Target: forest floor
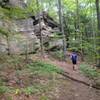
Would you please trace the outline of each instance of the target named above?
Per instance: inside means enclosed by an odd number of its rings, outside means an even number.
[[[100,90],[93,88],[84,84],[80,83],[76,81],[71,80],[71,79],[58,74],[43,74],[43,76],[40,72],[37,76],[37,73],[32,73],[29,68],[26,67],[26,63],[24,63],[22,59],[21,64],[18,62],[17,64],[13,61],[14,64],[12,64],[10,59],[8,58],[6,58],[10,61],[5,61],[6,59],[3,61],[7,63],[0,63],[0,87],[1,85],[0,90],[0,100],[100,100]],[[53,65],[55,65],[63,70],[69,75],[75,79],[87,82],[92,82],[80,72],[79,67],[80,63],[82,63],[83,62],[78,62],[78,65],[76,71],[73,70],[70,60],[66,61],[68,62],[65,62],[55,59],[49,55],[45,55],[45,56],[42,60],[40,56],[40,55],[32,55],[30,56],[33,62],[34,61],[40,60],[44,62],[49,63]],[[7,91],[9,90],[8,87],[10,88],[10,92],[5,92],[5,90]],[[22,69],[17,69],[17,67],[21,68]],[[5,84],[6,87],[4,87]],[[3,83],[3,86],[2,85]]]
[[[68,79],[64,78],[60,80],[60,84],[58,98],[52,99],[55,100],[100,100],[100,90],[95,90],[97,89],[92,88],[81,83],[79,83],[76,81],[74,81],[68,78],[66,78]],[[45,56],[42,60],[46,62],[51,63],[55,65],[64,70],[64,73],[65,71],[68,75],[69,76],[70,76],[76,80],[82,81],[88,83],[92,84],[91,83],[91,80],[83,74],[81,72],[79,69],[79,65],[84,62],[78,61],[78,63],[76,69],[77,70],[73,70],[73,66],[70,60],[69,59],[70,57],[68,59],[68,61],[64,62],[66,61],[60,61],[56,59],[52,58],[53,57],[49,55],[45,55]],[[68,54],[70,55],[70,53]]]

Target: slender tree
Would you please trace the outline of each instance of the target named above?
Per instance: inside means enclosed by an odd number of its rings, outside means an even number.
[[[76,0],[76,31],[80,33],[80,37],[81,45],[80,44],[81,48],[81,60],[84,60],[83,47],[82,48],[83,42],[81,41],[83,41],[82,37],[83,37],[81,30],[80,21],[80,15],[79,4],[79,0]]]
[[[80,22],[79,11],[79,0],[76,0],[76,19],[77,23],[76,28],[77,29],[79,30],[80,28],[80,24],[79,26]]]
[[[61,0],[58,0],[58,4],[59,14],[59,19],[60,25],[59,28],[61,33],[62,31],[63,39],[63,51],[64,59],[66,62],[66,40],[64,31],[63,20],[63,14],[62,7]]]
[[[98,38],[100,38],[100,9],[99,2],[100,4],[99,0],[95,0],[96,7],[97,17],[97,24],[98,30],[97,34]],[[100,50],[99,48],[98,52],[97,65],[98,66],[100,67]],[[100,40],[99,42],[100,39],[98,39],[97,40],[97,46],[99,46],[100,44]]]
[[[41,14],[40,16],[41,12],[40,10],[39,6],[40,8],[39,2],[40,1],[36,0],[37,7],[39,12],[39,26],[40,38],[40,42],[41,52],[41,56],[44,57],[44,56],[43,43],[43,38],[41,30]]]

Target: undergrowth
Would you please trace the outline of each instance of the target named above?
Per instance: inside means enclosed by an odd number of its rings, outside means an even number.
[[[55,73],[53,72],[58,73],[59,73],[63,71],[63,70],[60,69],[55,66],[56,65],[49,64],[43,61],[35,61],[32,63],[28,64],[28,68],[31,69],[32,72],[35,73],[39,73],[37,74],[41,73],[39,74],[44,73]]]
[[[52,85],[50,84],[45,85],[39,84],[35,84],[37,83],[33,84],[33,85],[22,88],[17,88],[6,86],[0,86],[0,95],[2,95],[6,93],[15,94],[16,95],[23,94],[23,93],[27,95],[38,94],[40,94],[45,93],[52,90],[53,88],[52,89],[53,85],[52,83]]]
[[[0,72],[9,72],[8,69],[13,70],[10,72],[15,73],[14,76],[11,77],[16,77],[18,80],[21,76],[24,87],[20,87],[20,85],[17,87],[12,85],[10,86],[7,85],[9,81],[5,82],[4,83],[1,79],[0,82],[0,95],[6,94],[6,93],[18,95],[20,94],[24,94],[28,95],[37,94],[47,93],[48,91],[52,91],[54,87],[53,85],[54,81],[53,78],[54,76],[52,75],[58,75],[54,73],[60,73],[63,71],[56,66],[52,64],[50,64],[46,62],[38,60],[37,61],[33,61],[29,63],[25,63],[23,57],[17,56],[19,57],[15,56],[5,56],[0,58],[1,59],[3,63],[0,63]],[[41,100],[48,100],[47,97],[43,96],[42,95]],[[26,85],[24,84],[26,81],[27,78],[27,81],[31,81],[32,82],[30,82]],[[18,85],[16,82],[18,81],[16,80],[14,80],[15,84]],[[23,78],[23,76],[25,76],[26,74],[26,78]],[[19,67],[22,67],[20,71],[19,68]],[[0,77],[2,78],[3,76],[2,74]],[[10,77],[6,77],[4,78],[8,78]],[[32,81],[33,79],[35,81]],[[16,68],[17,66],[17,70]],[[35,78],[36,77],[38,78]]]
[[[57,59],[62,61],[64,59],[64,55],[63,55],[62,51],[55,51],[50,53],[53,58]]]
[[[81,64],[80,67],[81,72],[90,78],[93,79],[100,77],[100,73],[98,72],[97,71],[97,70],[90,67],[90,65],[86,64]]]

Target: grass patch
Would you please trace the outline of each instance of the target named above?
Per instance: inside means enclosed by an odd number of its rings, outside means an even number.
[[[49,100],[47,96],[42,96],[41,95],[40,100]]]
[[[26,95],[37,94],[41,94],[46,92],[52,89],[53,86],[48,85],[50,84],[45,85],[37,84],[33,84],[32,86],[28,86],[28,87],[22,89],[22,92],[26,94]]]
[[[90,67],[90,65],[86,64],[81,64],[80,67],[81,72],[87,76],[92,79],[94,79],[98,77],[100,77],[100,73],[98,72],[97,71],[97,70]]]
[[[28,68],[31,69],[32,72],[34,73],[43,74],[48,73],[46,74],[50,73],[48,74],[53,73],[59,73],[63,71],[55,66],[56,65],[49,64],[43,61],[34,61],[33,63],[29,64],[28,63]]]
[[[45,93],[52,90],[54,87],[54,86],[53,82],[49,82],[48,84],[44,84],[44,85],[40,83],[35,83],[31,85],[24,88],[17,88],[4,86],[0,86],[0,95],[2,95],[6,93],[11,93],[17,95],[24,93],[24,94],[29,95],[36,94],[40,94]]]
[[[5,86],[0,86],[0,94],[3,94],[9,91],[9,88]]]

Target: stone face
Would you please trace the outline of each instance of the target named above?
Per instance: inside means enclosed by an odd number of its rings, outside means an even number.
[[[26,6],[25,2],[24,1],[26,0],[9,0],[9,4],[15,7],[16,6],[21,7],[22,8]]]
[[[61,45],[61,40],[53,41],[50,42],[50,39],[49,39],[51,35],[52,34],[56,32],[59,32],[58,25],[53,19],[53,18],[49,16],[46,12],[41,12],[39,15],[39,12],[37,15],[31,16],[27,16],[29,17],[25,19],[13,20],[10,24],[6,23],[8,22],[0,21],[0,27],[4,27],[11,31],[13,31],[11,32],[16,34],[10,36],[9,39],[9,47],[8,49],[7,38],[1,35],[0,38],[0,52],[3,53],[7,53],[9,48],[11,54],[20,54],[25,53],[26,48],[30,54],[30,52],[35,52],[36,50],[40,48],[40,33],[42,34],[43,38],[43,42],[44,44],[48,42],[49,42],[50,46],[54,46],[57,45],[55,46]],[[9,4],[12,6],[16,7],[17,6],[23,8],[24,8],[25,4],[28,1],[26,0],[9,0]],[[39,19],[40,18],[41,18],[40,22]],[[41,25],[41,30],[40,28]],[[39,16],[40,14],[40,17]]]
[[[39,38],[38,40],[37,38],[33,33],[33,37],[31,37],[27,35],[25,35],[29,33],[24,33],[22,34],[18,34],[14,35],[11,37],[9,37],[9,41],[10,47],[9,45],[10,54],[24,54],[26,51],[27,48],[28,53],[33,52],[35,52],[37,48],[38,49],[40,46]],[[0,38],[0,52],[2,53],[6,53],[7,54],[8,53],[7,49],[8,51],[8,46],[6,38],[5,39],[2,35]]]
[[[3,53],[7,53],[7,43],[6,38],[2,35],[0,35],[0,52]]]
[[[16,32],[29,32],[30,30],[30,32],[34,31],[33,20],[30,18],[27,19],[15,20],[13,24],[14,24],[15,28],[14,26]]]
[[[58,46],[62,46],[63,44],[62,39],[60,39],[56,40],[50,41],[50,45],[51,47]]]
[[[33,52],[35,52],[36,49],[39,48],[40,44],[39,46],[39,41],[35,35],[32,36],[34,37],[30,37],[24,34],[22,35],[23,34],[18,35],[20,36],[16,35],[12,38],[11,37],[10,44],[10,52],[13,54],[17,53],[18,54],[23,54],[26,52],[26,48],[28,53]],[[28,34],[28,33],[27,32],[27,34]]]

